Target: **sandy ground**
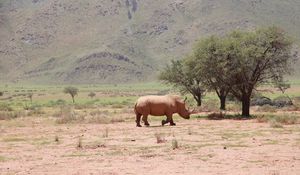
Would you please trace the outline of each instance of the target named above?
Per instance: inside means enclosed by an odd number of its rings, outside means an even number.
[[[255,120],[226,120],[214,121],[202,119],[185,120],[176,118],[177,126],[172,127],[168,126],[163,127],[159,126],[160,121],[150,121],[151,127],[136,128],[134,122],[127,122],[111,124],[55,124],[52,119],[30,117],[8,121],[0,121],[0,174],[106,174],[110,175],[129,174],[245,174],[300,174],[300,125],[286,125],[282,128],[271,128],[268,123],[259,123]],[[175,138],[180,146],[176,149],[172,149],[172,143]],[[156,136],[161,138],[162,143],[157,143]],[[82,147],[78,148],[79,140],[81,140]],[[107,131],[108,137],[104,136]],[[58,142],[54,141],[57,136]]]

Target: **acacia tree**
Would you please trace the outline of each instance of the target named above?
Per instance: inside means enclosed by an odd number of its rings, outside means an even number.
[[[196,45],[193,52],[194,56],[190,59],[186,61],[187,65],[195,72],[197,77],[202,77],[204,83],[207,88],[211,91],[215,91],[220,101],[220,109],[225,110],[226,108],[226,98],[231,89],[232,85],[231,83],[223,83],[226,82],[231,82],[232,77],[227,66],[228,63],[226,59],[228,56],[228,54],[232,52],[229,47],[225,39],[213,36],[212,37],[206,38],[199,41]]]
[[[206,91],[204,87],[202,82],[201,77],[195,75],[195,73],[190,67],[186,66],[183,60],[177,61],[172,60],[171,65],[166,66],[166,67],[160,74],[159,79],[166,83],[171,85],[177,88],[182,92],[180,93],[190,93],[196,101],[197,102],[197,106],[201,106],[202,98]]]
[[[291,54],[291,45],[292,43],[284,33],[283,31],[275,27],[268,27],[270,28],[260,29],[253,32],[234,32],[227,36],[233,52],[233,54],[230,53],[227,58],[228,63],[227,68],[231,71],[230,76],[233,77],[231,82],[225,84],[233,84],[233,85],[230,91],[236,98],[242,102],[242,116],[250,116],[250,101],[253,91],[259,86],[263,84],[270,83],[280,86],[283,84],[284,80],[283,76],[287,74],[291,73],[291,65],[293,61],[293,57]]]
[[[63,92],[67,94],[70,94],[72,98],[73,104],[75,103],[75,99],[74,98],[78,93],[78,89],[74,87],[70,87],[72,86],[68,87],[65,87],[65,88]]]

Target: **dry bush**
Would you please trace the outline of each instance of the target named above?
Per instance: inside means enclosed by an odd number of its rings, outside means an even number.
[[[221,112],[219,113],[212,113],[207,116],[208,119],[213,120],[218,120],[225,119],[225,114]]]
[[[55,121],[57,122],[55,123],[62,124],[73,122],[77,120],[75,113],[72,107],[70,106],[61,106],[60,109],[59,113],[55,114],[56,118],[57,117],[59,118]]]
[[[273,119],[274,120],[270,120],[269,122],[271,127],[274,128],[283,128],[282,124],[277,121]]]
[[[192,130],[190,126],[188,129],[188,135],[192,135]]]
[[[172,141],[172,148],[173,150],[178,148],[179,147],[178,142],[176,138],[173,138]]]
[[[78,139],[77,148],[82,148],[83,147],[82,142],[82,138],[80,136]]]
[[[54,141],[57,143],[59,142],[59,138],[56,134]]]
[[[19,112],[12,112],[4,111],[0,111],[0,120],[8,120],[17,118],[21,116]]]
[[[159,143],[163,143],[166,142],[164,135],[160,133],[155,133],[156,142],[159,144]]]

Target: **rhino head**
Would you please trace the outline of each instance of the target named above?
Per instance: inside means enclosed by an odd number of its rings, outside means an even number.
[[[186,100],[177,100],[177,107],[178,113],[181,117],[185,119],[189,119],[191,114],[195,114],[196,112],[195,110],[191,110],[187,108],[186,107],[186,102],[187,98],[184,99]]]

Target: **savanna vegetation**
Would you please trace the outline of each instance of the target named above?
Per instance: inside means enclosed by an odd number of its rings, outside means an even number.
[[[121,166],[123,174],[136,174],[142,167],[151,173],[163,173],[175,168],[174,174],[192,173],[201,171],[205,174],[207,170],[220,173],[237,174],[245,170],[249,171],[258,170],[258,174],[269,173],[297,173],[297,160],[293,152],[299,148],[300,100],[300,82],[296,80],[285,81],[284,79],[293,57],[289,52],[291,42],[278,28],[269,28],[250,32],[234,32],[223,37],[212,36],[199,41],[195,46],[193,52],[181,61],[174,61],[161,73],[160,78],[165,83],[157,82],[133,84],[74,85],[48,85],[0,84],[0,172],[5,174],[30,173],[37,174],[54,173],[61,174],[70,172],[80,174],[89,173],[118,174]],[[183,120],[175,115],[173,120],[179,120],[176,127],[161,127],[161,117],[148,116],[152,126],[136,129],[133,108],[137,98],[144,95],[178,94],[187,97],[187,106],[196,108],[199,113],[191,116],[191,120]],[[282,171],[276,167],[286,166],[287,157],[289,162],[287,171]],[[248,114],[250,107],[252,112],[250,117]],[[237,158],[230,159],[224,155]],[[276,170],[269,171],[270,166]],[[183,164],[178,167],[178,161]],[[159,165],[164,162],[163,168]]]
[[[220,109],[225,110],[226,100],[227,95],[230,94],[236,99],[242,103],[242,115],[246,117],[250,117],[250,107],[251,99],[262,85],[271,85],[277,88],[281,91],[289,87],[284,77],[290,74],[295,57],[292,52],[292,40],[286,35],[284,31],[276,27],[268,27],[249,32],[245,31],[235,31],[222,37],[214,36],[202,39],[195,45],[193,52],[181,61],[174,61],[160,74],[160,79],[167,83],[179,88],[182,92],[189,92],[195,99],[200,107],[203,93],[207,91],[214,91],[217,95],[220,101]]]

